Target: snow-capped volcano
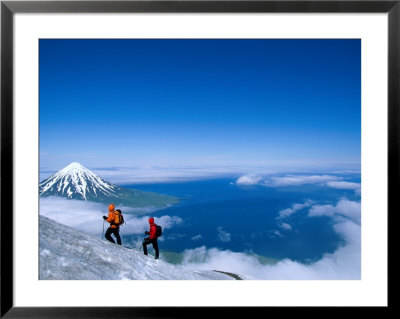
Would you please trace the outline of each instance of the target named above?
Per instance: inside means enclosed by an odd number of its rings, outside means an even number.
[[[133,189],[129,189],[121,187],[106,181],[79,163],[73,162],[53,175],[39,183],[39,195],[42,197],[57,196],[71,199],[109,203],[131,207],[147,207],[162,208],[178,202],[178,198],[149,192],[145,192]]]
[[[46,179],[39,184],[39,192],[40,196],[53,196],[55,195],[72,199],[78,199],[87,200],[100,198],[105,196],[119,198],[119,187],[105,181],[100,177],[79,163],[73,162],[55,174]]]

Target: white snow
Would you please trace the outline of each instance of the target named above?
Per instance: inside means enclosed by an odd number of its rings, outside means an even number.
[[[73,162],[39,184],[40,195],[42,195],[56,186],[58,192],[62,194],[66,191],[70,198],[73,190],[86,200],[88,192],[92,192],[97,196],[96,188],[100,192],[101,192],[107,195],[117,197],[118,195],[116,191],[117,186],[106,182],[101,178],[88,169],[83,166],[79,163]]]
[[[156,280],[235,280],[230,276],[210,270],[190,270],[183,267],[167,263],[162,260],[156,260],[150,254],[146,256],[140,250],[126,248],[89,235],[72,228],[56,222],[44,216],[40,216],[39,279],[44,280],[141,280],[145,279]]]

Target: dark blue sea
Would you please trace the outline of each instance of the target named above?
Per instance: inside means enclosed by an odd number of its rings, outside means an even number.
[[[282,259],[287,258],[306,263],[320,259],[324,253],[333,253],[343,242],[339,235],[334,231],[332,218],[326,216],[316,217],[308,217],[309,206],[297,211],[284,220],[277,220],[280,211],[305,202],[311,200],[319,204],[328,204],[335,205],[339,199],[344,197],[350,200],[360,200],[353,190],[344,190],[312,184],[299,186],[269,187],[259,185],[245,186],[236,185],[236,178],[218,179],[172,183],[146,184],[137,184],[125,186],[141,190],[176,196],[182,200],[179,204],[152,214],[155,218],[166,215],[180,217],[183,222],[169,229],[164,229],[163,240],[160,244],[160,250],[180,253],[187,249],[191,249],[202,246],[237,252],[251,253],[275,259]],[[293,227],[289,230],[278,226],[283,222]],[[359,178],[346,176],[347,181],[359,182]]]

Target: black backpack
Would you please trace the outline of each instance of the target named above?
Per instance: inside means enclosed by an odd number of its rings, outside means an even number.
[[[158,237],[160,237],[162,234],[162,227],[158,225],[156,225],[156,232],[155,236]]]

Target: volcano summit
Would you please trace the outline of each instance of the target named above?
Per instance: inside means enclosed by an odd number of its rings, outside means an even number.
[[[118,205],[132,207],[147,207],[151,206],[157,208],[163,208],[180,201],[175,197],[132,189],[124,188],[106,181],[79,163],[73,162],[53,175],[39,183],[39,195],[42,197],[56,196],[70,199],[90,201],[104,203],[114,203]]]

